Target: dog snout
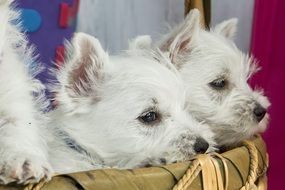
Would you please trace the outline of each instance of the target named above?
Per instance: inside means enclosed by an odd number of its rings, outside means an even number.
[[[197,138],[195,143],[194,145],[194,149],[196,153],[205,153],[209,147],[209,143],[204,139],[200,137],[198,138]]]
[[[267,111],[266,109],[259,104],[257,104],[253,110],[254,116],[259,123],[264,117]]]

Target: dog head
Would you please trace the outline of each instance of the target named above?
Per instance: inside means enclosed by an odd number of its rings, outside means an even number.
[[[158,45],[159,49],[165,53],[180,72],[188,88],[187,93],[189,104],[189,112],[197,119],[210,125],[215,134],[218,145],[232,145],[252,136],[256,133],[265,131],[268,119],[267,109],[270,103],[260,90],[254,90],[249,86],[248,81],[252,74],[257,71],[257,65],[255,60],[251,57],[241,52],[235,45],[232,40],[236,30],[237,19],[230,19],[219,24],[209,31],[206,31],[200,27],[200,19],[198,10],[194,10],[189,13],[184,22],[164,37],[164,38]],[[132,47],[136,47],[140,50],[140,43],[144,45],[141,51],[145,51],[147,42],[150,48],[152,42],[146,37],[140,37],[133,42]]]
[[[89,152],[96,152],[108,166],[124,168],[131,168],[151,164],[158,164],[184,160],[191,158],[195,154],[213,150],[212,132],[207,126],[199,123],[190,117],[186,109],[185,88],[184,83],[172,64],[163,61],[157,62],[142,56],[127,55],[116,57],[110,57],[102,48],[98,40],[85,34],[79,33],[73,38],[67,61],[58,73],[59,84],[55,91],[57,95],[56,99],[59,103],[58,110],[62,110],[60,116],[65,124],[65,130],[84,147],[88,147]]]

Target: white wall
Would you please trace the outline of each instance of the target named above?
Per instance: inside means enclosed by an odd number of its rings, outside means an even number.
[[[126,49],[127,47],[128,40],[138,35],[146,34],[150,34],[154,39],[158,39],[160,35],[167,31],[167,26],[169,25],[173,26],[180,22],[183,18],[184,12],[184,0],[81,0],[78,23],[78,31],[86,32],[95,36],[100,40],[104,47],[111,53],[116,53],[120,50]],[[251,30],[252,13],[254,0],[212,0],[212,23],[215,24],[228,18],[235,17],[239,17],[239,32],[238,30],[236,41],[239,47],[246,51],[249,49]]]
[[[251,35],[252,22],[253,16],[254,0],[212,0],[212,23],[211,23],[213,26],[218,23],[224,20],[229,18],[236,17],[239,19],[238,28],[237,34],[235,40],[236,43],[239,48],[246,52],[249,50]]]
[[[86,32],[95,36],[100,40],[104,47],[108,49],[112,53],[116,52],[119,50],[126,49],[127,47],[128,40],[138,35],[149,34],[156,40],[162,32],[166,30],[167,23],[171,25],[178,23],[183,19],[184,9],[184,0],[82,0],[80,7],[78,25],[78,31]]]

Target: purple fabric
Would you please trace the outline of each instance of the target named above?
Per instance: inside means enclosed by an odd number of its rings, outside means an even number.
[[[42,20],[41,26],[38,31],[27,34],[31,43],[34,44],[37,50],[36,53],[40,54],[39,55],[39,59],[46,67],[46,71],[39,75],[40,80],[46,83],[51,77],[48,73],[48,68],[54,67],[54,62],[56,47],[63,44],[63,39],[69,39],[74,31],[73,27],[64,28],[60,28],[58,24],[60,3],[65,2],[71,5],[73,4],[74,0],[40,0],[42,1],[36,0],[18,0],[17,2],[20,8],[36,9],[40,13]]]
[[[285,47],[284,49],[285,41],[285,0],[273,0],[269,1],[265,0],[255,0],[255,8],[252,38],[252,52],[256,58],[260,61],[260,66],[262,67],[262,71],[255,76],[252,81],[252,85],[263,87],[272,104],[269,111],[271,116],[270,124],[267,132],[263,135],[268,147],[270,163],[269,164],[269,190],[283,189],[284,184],[285,162],[285,153],[284,149],[285,141],[285,119],[284,115],[285,101],[285,90],[283,82],[285,82]]]

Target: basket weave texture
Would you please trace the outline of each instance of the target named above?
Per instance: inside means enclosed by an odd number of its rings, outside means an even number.
[[[50,182],[35,184],[24,187],[8,186],[0,186],[0,190],[15,190],[22,189],[29,190],[33,189],[50,190],[135,190],[168,190],[172,189],[177,190],[221,190],[225,189],[232,190],[236,189],[247,190],[263,190],[267,188],[267,182],[266,173],[268,166],[268,157],[266,151],[266,145],[260,136],[250,141],[246,141],[239,147],[220,154],[205,154],[199,155],[191,161],[187,162],[179,163],[158,167],[143,168],[130,170],[107,169],[54,176]]]

